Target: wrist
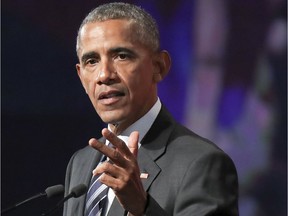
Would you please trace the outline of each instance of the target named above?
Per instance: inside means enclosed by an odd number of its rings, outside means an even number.
[[[128,212],[127,216],[144,216],[147,208],[148,202],[148,197],[149,197],[148,193],[145,193],[145,201],[143,203],[142,208],[139,208],[139,212],[135,213],[137,212],[134,213]]]

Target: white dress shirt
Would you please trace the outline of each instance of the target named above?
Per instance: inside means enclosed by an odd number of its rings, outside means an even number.
[[[150,110],[142,117],[130,126],[118,136],[121,139],[127,144],[129,136],[133,131],[138,131],[139,133],[139,140],[138,147],[139,149],[141,145],[141,141],[151,127],[160,111],[161,107],[161,103],[159,97],[156,102]],[[105,214],[105,216],[107,216],[110,208],[115,197],[114,191],[113,190],[109,188],[108,193],[108,199],[106,203]],[[108,145],[109,140],[106,140],[106,144]],[[109,125],[108,128],[110,130]]]

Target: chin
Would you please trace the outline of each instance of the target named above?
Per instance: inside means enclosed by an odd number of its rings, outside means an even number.
[[[102,120],[104,122],[108,124],[117,124],[125,119],[125,116],[123,115],[119,115],[118,111],[117,113],[116,113],[112,111],[108,111],[110,112],[101,113],[103,114],[98,114]]]

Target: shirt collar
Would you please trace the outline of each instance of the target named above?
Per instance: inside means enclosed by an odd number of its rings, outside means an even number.
[[[141,141],[151,127],[160,111],[161,107],[161,103],[159,97],[158,97],[156,102],[150,110],[143,116],[131,125],[118,136],[119,137],[122,139],[124,137],[125,137],[128,138],[130,134],[134,131],[138,131],[139,133],[139,139],[140,143]],[[125,142],[127,140],[124,138]],[[109,125],[108,128],[110,131]]]

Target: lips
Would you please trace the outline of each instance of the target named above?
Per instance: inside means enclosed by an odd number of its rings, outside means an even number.
[[[118,97],[120,97],[126,95],[122,92],[117,90],[113,90],[109,91],[100,93],[98,99],[100,100],[113,98]]]

